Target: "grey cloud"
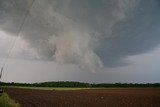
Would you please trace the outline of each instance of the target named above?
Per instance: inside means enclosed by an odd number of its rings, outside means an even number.
[[[21,32],[21,36],[23,40],[28,43],[28,51],[32,52],[36,58],[41,59],[52,59],[57,61],[61,63],[74,63],[85,69],[90,70],[94,72],[100,67],[104,65],[110,67],[127,64],[123,60],[126,56],[144,53],[152,49],[160,43],[159,39],[158,34],[155,33],[158,25],[157,20],[158,22],[159,15],[158,11],[159,7],[157,0],[148,1],[142,0],[87,0],[35,0],[35,1],[25,21],[23,28]],[[6,13],[0,15],[1,19],[0,20],[0,29],[8,33],[15,33],[22,22],[25,13],[30,6],[32,1],[20,1],[14,0],[16,7],[11,6],[5,7],[5,3],[8,4],[14,4],[9,1],[1,1],[0,3],[1,13]]]
[[[26,13],[30,7],[33,0],[22,0],[24,1],[20,0],[1,0],[0,3],[0,28],[1,30],[5,30],[8,33],[13,33],[11,34],[17,35],[18,32],[21,24],[22,24],[23,21]]]
[[[160,17],[159,11],[160,7],[160,2],[156,0],[154,1],[147,1],[143,0],[134,12],[130,13],[129,18],[116,24],[113,29],[112,33],[111,38],[107,39],[104,39],[103,42],[97,52],[100,57],[104,59],[104,63],[108,66],[110,67],[121,66],[130,64],[131,63],[123,59],[128,56],[134,55],[141,54],[148,52],[152,50],[157,46],[160,44],[160,35],[159,37],[160,31],[159,29],[160,23],[159,21]]]

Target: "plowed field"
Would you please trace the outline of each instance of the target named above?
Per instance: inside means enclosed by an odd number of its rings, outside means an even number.
[[[118,88],[100,89],[92,89],[63,91],[45,90],[24,89],[14,88],[7,88],[5,90],[11,98],[20,103],[22,107],[160,107],[160,88]]]

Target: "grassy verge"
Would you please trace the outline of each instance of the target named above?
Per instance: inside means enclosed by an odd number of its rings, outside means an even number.
[[[55,90],[59,91],[68,90],[78,90],[87,89],[91,89],[89,88],[78,88],[64,87],[25,87],[21,86],[23,87],[19,86],[4,86],[4,88],[18,88],[29,89],[33,89],[46,90]]]
[[[20,104],[15,102],[14,100],[10,99],[8,95],[5,93],[3,93],[0,97],[0,107],[20,107]]]

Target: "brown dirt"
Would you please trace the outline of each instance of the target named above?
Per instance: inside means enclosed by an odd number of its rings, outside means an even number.
[[[160,107],[160,88],[129,88],[103,89],[90,89],[84,90],[64,91],[56,91],[42,90],[24,89],[8,88],[4,90],[9,94],[9,96],[18,102],[23,106],[21,107]]]

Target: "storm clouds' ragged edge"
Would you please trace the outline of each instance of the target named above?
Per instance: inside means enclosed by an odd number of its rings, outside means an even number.
[[[160,4],[159,0],[92,0],[25,0],[0,0],[0,30],[1,34],[0,39],[3,40],[4,36],[2,35],[10,35],[10,37],[16,37],[18,33],[20,27],[23,22],[25,15],[28,11],[30,11],[26,19],[22,29],[20,33],[20,37],[17,42],[15,48],[14,53],[12,57],[31,59],[50,60],[54,60],[60,63],[66,64],[67,63],[72,63],[77,65],[81,68],[89,71],[96,72],[99,68],[103,67],[113,67],[125,65],[129,64],[124,59],[125,57],[138,54],[145,53],[153,49],[160,44],[160,31],[157,26],[159,26],[160,13],[159,12],[160,8]],[[0,47],[0,52],[1,56],[8,52],[8,49],[4,47]]]

